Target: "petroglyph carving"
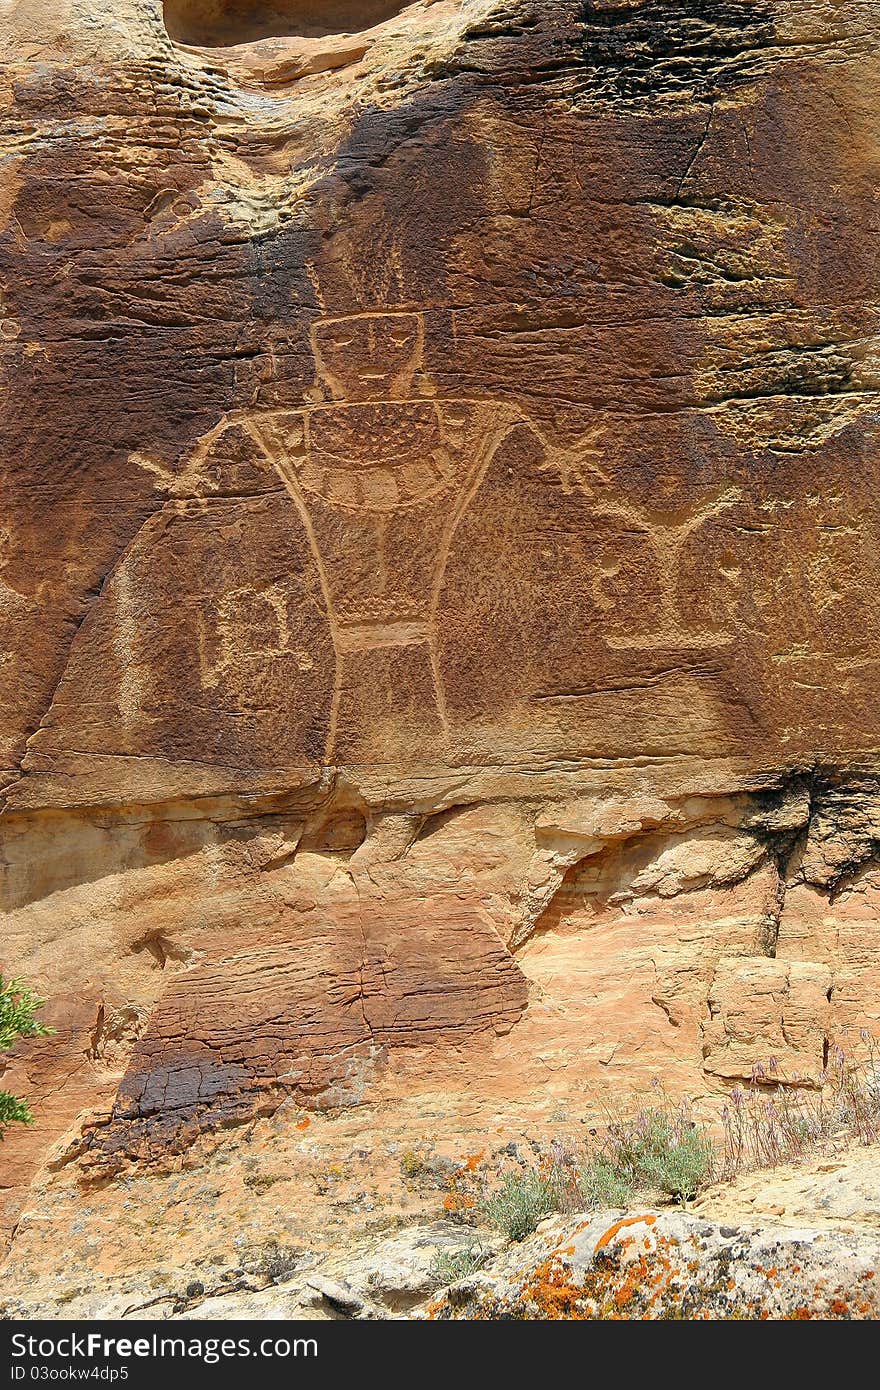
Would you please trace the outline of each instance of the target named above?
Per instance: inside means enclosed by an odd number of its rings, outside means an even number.
[[[411,391],[416,374],[422,366],[424,342],[424,319],[420,313],[385,310],[321,319],[311,326],[310,339],[319,382],[327,386],[336,400],[357,401],[405,399]]]
[[[569,448],[557,450],[546,456],[544,462],[539,466],[542,471],[551,471],[558,474],[564,494],[571,495],[578,490],[588,496],[593,496],[592,484],[601,476],[600,463],[605,451],[600,447],[593,447],[601,437],[602,429],[598,428],[583,436]]]
[[[719,572],[724,581],[722,600],[729,612],[730,622],[710,625],[695,613],[693,604],[683,605],[679,592],[686,546],[697,530],[741,500],[740,488],[721,485],[695,501],[665,498],[659,485],[657,497],[642,506],[628,496],[615,495],[611,479],[602,466],[603,447],[595,447],[602,431],[591,432],[568,449],[548,455],[542,467],[558,472],[564,493],[579,491],[589,499],[594,516],[620,522],[622,531],[643,537],[654,576],[654,611],[640,614],[645,605],[633,601],[623,572],[626,562],[622,555],[596,568],[591,587],[596,605],[605,616],[602,636],[608,648],[620,650],[695,649],[729,645],[734,639],[732,601],[742,574],[735,566]]]
[[[293,656],[301,670],[311,669],[313,662],[307,652],[297,647],[292,635],[289,617],[289,597],[284,585],[275,583],[262,590],[239,588],[227,592],[200,615],[200,652],[202,683],[206,689],[213,689],[234,672],[246,675],[248,667],[277,658]]]
[[[634,615],[629,605],[620,625],[609,624],[604,634],[605,643],[612,649],[684,649],[728,646],[736,636],[731,626],[711,627],[701,622],[692,605],[686,610],[680,599],[679,589],[684,549],[691,536],[708,521],[741,500],[740,489],[721,487],[694,506],[686,516],[671,516],[637,507],[628,501],[597,498],[593,506],[596,514],[619,520],[628,528],[644,535],[656,564],[658,608],[650,628],[632,627]],[[618,572],[616,567],[597,569],[592,586],[596,605],[607,615],[617,607],[617,599],[607,588]]]
[[[413,394],[421,370],[425,331],[421,313],[378,311],[318,320],[310,332],[316,371],[316,403],[300,408],[241,411],[227,417],[206,438],[212,446],[224,428],[234,424],[246,430],[281,477],[299,512],[317,565],[336,654],[336,676],[326,753],[328,759],[345,752],[336,745],[340,720],[363,731],[375,720],[394,719],[394,710],[367,708],[380,686],[394,705],[394,677],[388,675],[388,653],[407,652],[407,675],[402,700],[421,687],[432,692],[435,722],[430,735],[442,741],[449,729],[437,655],[436,614],[452,537],[499,447],[514,427],[528,424],[521,411],[507,403],[461,399],[434,399]],[[233,658],[222,638],[218,654],[203,668],[210,682]],[[192,480],[206,451],[203,439],[181,477]]]
[[[202,496],[217,490],[218,479],[205,470],[213,447],[229,425],[229,419],[224,417],[220,422],[199,439],[195,447],[186,459],[184,468],[178,474],[158,460],[150,458],[138,451],[129,455],[129,461],[154,477],[157,490],[164,492],[172,499],[184,499],[194,496]]]

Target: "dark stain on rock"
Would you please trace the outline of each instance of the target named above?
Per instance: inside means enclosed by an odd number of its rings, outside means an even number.
[[[753,79],[760,72],[764,59],[763,51],[774,41],[773,9],[769,4],[738,0],[651,0],[635,6],[609,8],[607,1],[585,0],[582,11],[583,23],[582,55],[594,94],[605,99],[649,101],[678,96],[688,101],[709,99],[719,93]]]

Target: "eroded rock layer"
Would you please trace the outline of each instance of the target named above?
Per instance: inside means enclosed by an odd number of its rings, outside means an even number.
[[[4,969],[37,985],[56,1035],[18,1048],[3,1083],[32,1097],[38,1125],[2,1144],[8,1216],[42,1161],[93,1178],[177,1160],[196,1141],[259,1115],[344,1114],[362,1105],[392,1124],[510,1132],[577,1118],[656,1079],[708,1102],[770,1059],[782,1079],[818,1087],[829,1051],[880,1015],[877,450],[880,5],[870,0],[634,0],[245,5],[238,0],[19,0],[0,15],[1,189],[0,852]]]

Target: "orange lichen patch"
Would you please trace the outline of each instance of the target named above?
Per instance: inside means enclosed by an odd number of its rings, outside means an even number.
[[[572,1281],[567,1267],[555,1252],[536,1267],[530,1280],[523,1290],[523,1297],[527,1304],[532,1305],[541,1319],[554,1320],[586,1320],[591,1316],[584,1308],[583,1303],[588,1291],[585,1287]]]
[[[482,1161],[485,1155],[485,1148],[476,1153],[467,1156],[465,1162],[466,1169],[471,1173],[475,1172],[477,1168]]]
[[[475,1199],[465,1194],[452,1191],[445,1196],[443,1203],[444,1209],[451,1212],[462,1210],[472,1209],[476,1205]]]
[[[671,1294],[674,1307],[680,1301],[681,1291],[675,1284],[677,1270],[669,1256],[675,1242],[662,1237],[654,1252],[643,1251],[629,1260],[624,1270],[618,1261],[601,1264],[586,1274],[584,1284],[575,1280],[558,1250],[539,1265],[523,1287],[518,1302],[524,1316],[550,1320],[564,1320],[653,1318],[664,1315],[666,1308],[665,1297]],[[637,1243],[629,1237],[625,1245],[632,1247]]]
[[[661,1309],[658,1301],[672,1291],[677,1271],[669,1257],[669,1252],[675,1243],[661,1236],[653,1256],[643,1253],[629,1265],[620,1287],[613,1296],[617,1309],[624,1308],[639,1294],[643,1311],[638,1316],[655,1317]]]
[[[311,1119],[306,1116],[296,1122],[295,1127],[296,1129],[301,1131],[307,1129],[311,1123]]]
[[[572,1238],[572,1227],[557,1236],[552,1249],[539,1240],[532,1248],[531,1258],[513,1281],[503,1270],[493,1292],[485,1286],[452,1305],[445,1303],[439,1317],[520,1320],[634,1320],[783,1319],[804,1320],[870,1318],[877,1315],[872,1300],[878,1275],[873,1269],[853,1277],[850,1284],[815,1278],[815,1299],[811,1293],[814,1277],[803,1287],[804,1260],[796,1267],[803,1277],[797,1281],[782,1242],[774,1248],[777,1264],[758,1263],[744,1248],[716,1245],[691,1233],[673,1235],[655,1212],[617,1219],[585,1248]]]
[[[594,1249],[594,1254],[606,1247],[623,1228],[642,1223],[652,1225],[656,1222],[657,1218],[653,1213],[627,1218],[623,1218],[616,1222],[601,1236]]]

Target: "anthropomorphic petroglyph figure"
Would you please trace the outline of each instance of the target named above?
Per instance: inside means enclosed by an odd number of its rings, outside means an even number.
[[[626,528],[643,533],[654,559],[657,579],[656,606],[649,626],[639,623],[636,605],[628,604],[624,624],[609,624],[605,637],[606,644],[613,649],[696,649],[728,645],[735,636],[728,626],[709,625],[691,610],[685,611],[679,596],[685,547],[696,531],[712,518],[736,504],[742,496],[738,489],[719,487],[688,508],[684,514],[669,514],[658,508],[640,508],[628,500],[597,497],[594,506],[595,513],[620,521]],[[607,614],[617,606],[618,600],[609,590],[609,582],[614,580],[618,569],[598,569],[593,582],[593,591],[598,607]]]
[[[653,495],[640,502],[622,493],[602,464],[603,450],[594,446],[599,438],[594,432],[568,450],[548,456],[543,467],[558,471],[564,492],[580,491],[591,501],[593,514],[621,523],[621,531],[642,535],[649,554],[653,581],[644,572],[644,561],[639,564],[640,587],[626,581],[624,554],[597,568],[591,585],[596,605],[605,616],[604,641],[611,649],[695,649],[728,645],[734,638],[731,623],[714,624],[692,611],[684,611],[679,592],[688,541],[702,526],[742,500],[740,488],[722,485],[702,491],[700,498],[683,497],[680,478],[653,478]],[[736,577],[734,573],[721,575],[728,580]]]
[[[539,435],[514,405],[469,399],[438,399],[413,391],[422,364],[424,325],[421,313],[402,311],[373,311],[319,320],[310,331],[318,384],[329,399],[297,409],[254,409],[230,415],[211,432],[211,444],[232,423],[246,429],[281,476],[298,509],[318,567],[336,654],[336,676],[326,758],[394,761],[412,747],[412,739],[430,739],[439,753],[449,728],[438,660],[436,616],[446,562],[454,532],[504,438],[518,425],[528,426],[543,449]]]

